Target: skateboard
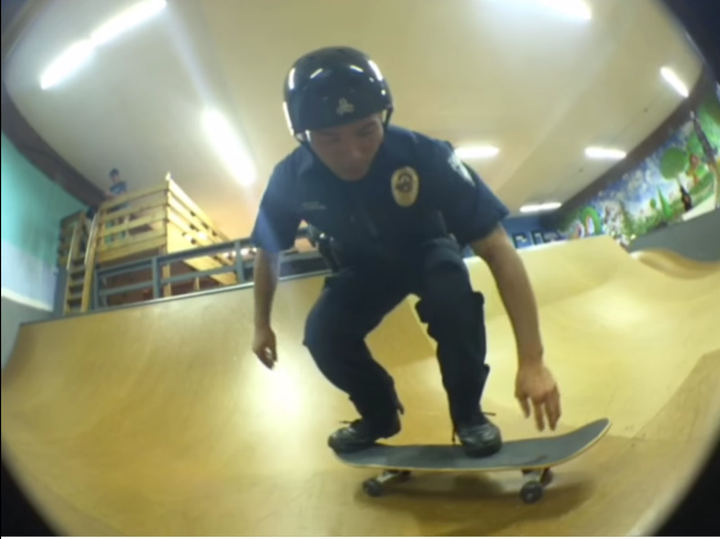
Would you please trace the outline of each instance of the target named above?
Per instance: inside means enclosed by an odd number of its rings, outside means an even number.
[[[374,497],[383,496],[386,485],[409,480],[413,472],[484,472],[519,471],[523,474],[524,482],[520,492],[521,499],[528,504],[536,503],[543,497],[544,489],[552,480],[552,468],[579,456],[598,442],[608,432],[611,422],[607,419],[599,419],[570,432],[557,436],[506,441],[500,451],[489,457],[473,458],[467,457],[460,445],[391,445],[379,443],[368,449],[346,454],[335,454],[344,463],[354,467],[383,469],[382,473],[363,482],[363,489],[367,495]]]

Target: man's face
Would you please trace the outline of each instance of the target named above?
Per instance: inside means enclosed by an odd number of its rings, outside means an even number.
[[[374,114],[366,118],[350,124],[338,127],[314,131],[310,131],[308,139],[310,146],[319,158],[336,176],[345,181],[359,181],[368,173],[376,154],[383,140],[384,132],[381,114]]]
[[[112,183],[117,183],[120,179],[120,178],[119,174],[113,174],[112,176],[111,174],[111,179]]]

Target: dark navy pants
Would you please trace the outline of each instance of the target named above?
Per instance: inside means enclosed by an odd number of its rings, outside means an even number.
[[[327,279],[321,295],[308,317],[304,342],[324,376],[338,388],[348,394],[361,416],[372,421],[384,422],[399,408],[399,402],[391,376],[372,356],[365,342],[366,336],[410,293],[421,298],[416,307],[420,318],[427,326],[428,333],[437,343],[437,353],[444,387],[447,393],[452,418],[456,421],[467,420],[480,410],[480,400],[489,369],[485,363],[486,345],[482,295],[472,290],[470,279],[457,244],[449,240],[436,240],[428,243],[401,263],[359,267],[345,267]]]

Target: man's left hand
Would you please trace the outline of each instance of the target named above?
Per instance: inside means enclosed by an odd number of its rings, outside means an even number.
[[[521,364],[517,373],[515,394],[526,417],[530,417],[532,405],[538,430],[544,431],[546,418],[551,429],[555,430],[561,414],[560,397],[559,390],[552,374],[543,363],[537,364]]]

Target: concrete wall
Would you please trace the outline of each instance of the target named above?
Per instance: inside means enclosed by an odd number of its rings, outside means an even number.
[[[720,209],[710,212],[683,223],[656,230],[638,238],[629,247],[630,252],[655,249],[664,249],[673,251],[688,258],[703,261],[720,261]]]

